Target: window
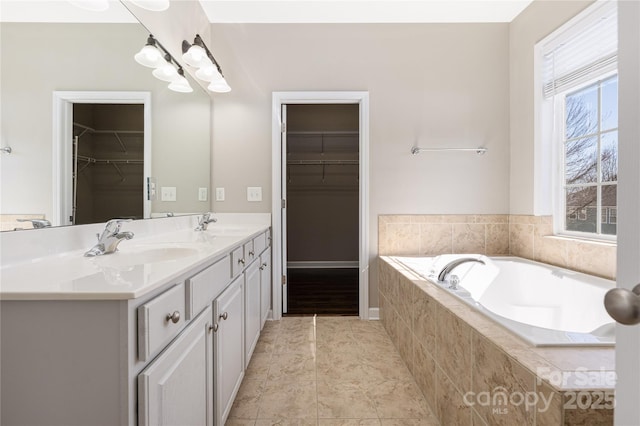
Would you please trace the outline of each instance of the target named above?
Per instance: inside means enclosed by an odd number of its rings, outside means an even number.
[[[610,210],[617,207],[617,175],[618,153],[617,102],[617,75],[559,96],[564,116],[562,137],[563,153],[563,193],[565,224],[564,230],[572,232],[608,235],[616,235],[616,225],[610,221]]]
[[[536,46],[538,74],[541,79],[541,95],[537,99],[540,116],[537,141],[545,146],[550,146],[546,168],[554,164],[551,182],[553,198],[552,208],[555,232],[559,234],[601,239],[614,239],[616,234],[617,210],[618,122],[617,33],[617,6],[615,1],[597,1],[590,7],[546,38]]]

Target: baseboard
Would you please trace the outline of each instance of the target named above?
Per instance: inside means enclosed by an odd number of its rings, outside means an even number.
[[[379,312],[379,308],[369,308],[369,320],[378,320],[380,319]]]

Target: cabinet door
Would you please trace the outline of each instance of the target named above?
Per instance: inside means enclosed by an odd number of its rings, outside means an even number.
[[[259,261],[255,261],[249,266],[245,272],[245,363],[245,367],[248,366],[252,354],[259,337],[261,328],[260,283]]]
[[[224,425],[244,375],[244,332],[244,276],[239,276],[214,302],[214,320],[217,324],[217,330],[214,336],[214,355],[215,375],[214,379],[215,395],[215,425]]]
[[[138,375],[138,408],[140,425],[213,425],[213,371],[211,327],[211,307],[207,307],[149,366]]]
[[[260,283],[261,289],[260,293],[261,305],[261,328],[264,326],[271,306],[271,248],[267,248],[260,257]]]

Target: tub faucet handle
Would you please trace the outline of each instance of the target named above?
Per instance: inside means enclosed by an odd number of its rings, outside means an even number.
[[[449,289],[454,290],[458,290],[458,285],[460,282],[460,280],[458,276],[453,274],[449,276]]]

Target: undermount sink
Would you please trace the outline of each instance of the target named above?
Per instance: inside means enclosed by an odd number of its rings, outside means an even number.
[[[168,247],[151,247],[139,248],[141,247],[128,248],[124,251],[120,250],[114,253],[93,258],[94,262],[99,266],[112,267],[127,267],[146,264],[165,262],[171,261],[194,255],[198,253],[197,249],[189,247]]]

